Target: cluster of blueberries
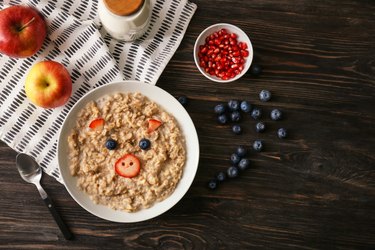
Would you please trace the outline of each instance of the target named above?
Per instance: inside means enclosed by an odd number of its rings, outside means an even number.
[[[248,101],[230,100],[227,105],[222,103],[218,104],[214,107],[214,111],[217,115],[217,120],[219,124],[226,124],[230,122],[236,123],[232,127],[233,133],[238,134],[242,134],[242,128],[238,123],[242,118],[241,112],[250,114],[251,117],[256,120],[260,119],[262,115],[262,110],[257,107],[253,107]],[[271,99],[271,95],[270,91],[266,90],[262,90],[259,95],[260,101],[266,102]],[[278,109],[273,109],[270,114],[271,119],[275,121],[282,119],[282,112]],[[266,128],[265,123],[260,121],[256,124],[255,128],[256,132],[264,132]],[[277,133],[279,138],[284,138],[287,136],[287,132],[285,128],[280,128]],[[253,148],[257,151],[261,150]],[[260,143],[255,143],[258,145]]]
[[[214,111],[217,115],[217,120],[219,124],[228,124],[229,122],[233,122],[232,131],[236,134],[242,134],[242,127],[237,123],[241,121],[243,113],[248,114],[255,120],[259,120],[262,116],[262,109],[258,107],[254,107],[247,101],[231,100],[226,104],[222,103],[218,104],[214,107]],[[216,189],[220,183],[224,181],[228,178],[232,179],[238,177],[240,173],[244,171],[250,167],[250,161],[247,157],[248,153],[246,148],[240,145],[230,157],[231,165],[226,171],[221,171],[213,178],[208,183],[208,187],[211,189]],[[282,111],[278,109],[273,109],[270,114],[271,120],[276,121],[280,120],[284,117]],[[263,102],[268,102],[271,98],[271,92],[267,90],[262,90],[259,94],[259,99]],[[262,140],[254,140],[252,147],[255,152],[261,152],[264,148]],[[255,126],[255,131],[262,134],[266,129],[266,125],[263,121],[258,121]],[[252,75],[257,76],[262,72],[262,68],[257,65],[253,65],[250,69]],[[277,136],[282,139],[287,137],[287,131],[284,127],[277,130]],[[185,107],[188,103],[188,98],[183,95],[176,98]]]
[[[250,161],[247,157],[246,159],[247,153],[247,149],[243,146],[239,146],[236,150],[236,152],[232,154],[230,159],[232,164],[233,165],[229,167],[226,172],[219,172],[216,177],[210,180],[207,186],[211,189],[216,189],[219,183],[223,182],[224,181],[228,178],[236,178],[239,174],[240,171],[244,171],[250,167]]]
[[[236,123],[231,127],[234,134],[242,134],[242,129],[240,125],[236,124],[238,122],[242,119],[242,113],[248,114],[257,121],[262,117],[262,110],[257,107],[253,107],[250,103],[246,101],[231,100],[226,104],[221,103],[214,106],[214,111],[217,115],[217,120],[219,124],[226,124],[230,122]],[[219,183],[223,181],[227,178],[234,178],[238,176],[240,172],[246,169],[250,166],[250,161],[247,157],[246,159],[247,151],[244,146],[239,146],[236,151],[236,152],[231,155],[231,160],[232,166],[229,167],[226,172],[219,172],[216,177],[209,181],[208,186],[211,189],[216,189]],[[279,109],[273,109],[270,114],[270,118],[274,121],[282,120],[283,114]],[[263,102],[268,102],[271,98],[271,92],[267,90],[262,90],[259,94],[259,99]],[[264,146],[262,140],[254,140],[252,147],[256,152],[262,151]],[[266,126],[264,122],[260,121],[256,123],[255,128],[256,132],[260,133],[266,131]],[[280,139],[287,137],[287,130],[284,128],[278,128],[277,134]]]

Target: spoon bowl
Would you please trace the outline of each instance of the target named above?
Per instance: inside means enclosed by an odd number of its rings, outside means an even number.
[[[54,205],[49,197],[45,191],[40,184],[40,182],[42,175],[42,170],[38,164],[33,158],[26,154],[21,153],[16,156],[16,165],[22,179],[29,183],[34,184],[37,188],[42,198],[52,215],[59,227],[65,238],[66,239],[71,239],[73,235],[71,233],[57,212]]]
[[[29,183],[35,184],[42,198],[43,199],[49,198],[48,197],[48,196],[40,184],[40,182],[42,175],[42,171],[40,167],[35,161],[34,159],[26,154],[21,153],[16,156],[16,164],[19,172],[22,179]]]

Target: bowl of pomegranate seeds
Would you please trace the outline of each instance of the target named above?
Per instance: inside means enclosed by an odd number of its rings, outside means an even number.
[[[208,27],[199,35],[195,43],[194,50],[194,60],[199,70],[204,76],[213,81],[220,82],[231,82],[240,78],[250,67],[253,57],[253,48],[250,40],[246,33],[236,26],[225,23],[219,23]]]

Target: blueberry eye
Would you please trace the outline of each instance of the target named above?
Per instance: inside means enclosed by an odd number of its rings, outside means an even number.
[[[149,148],[151,144],[151,143],[148,139],[142,138],[144,139],[141,139],[139,143],[139,147],[143,150],[145,150],[149,149]]]
[[[108,139],[105,144],[105,147],[109,150],[114,150],[116,148],[117,144],[117,142],[113,139]]]

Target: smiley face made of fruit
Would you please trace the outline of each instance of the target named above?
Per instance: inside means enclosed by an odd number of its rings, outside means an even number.
[[[141,164],[139,159],[132,153],[128,153],[123,156],[117,160],[114,166],[116,173],[120,176],[128,178],[132,178],[138,175],[141,169]],[[101,130],[105,124],[105,120],[102,118],[98,118],[91,121],[88,127],[93,130]],[[150,134],[159,128],[162,124],[162,122],[156,119],[148,119],[148,128],[147,132]],[[150,148],[151,144],[150,140],[146,138],[142,138],[139,142],[138,146],[143,150],[147,150]],[[116,140],[110,138],[105,142],[105,147],[109,150],[115,150],[117,146]]]

